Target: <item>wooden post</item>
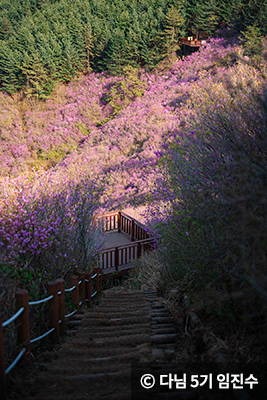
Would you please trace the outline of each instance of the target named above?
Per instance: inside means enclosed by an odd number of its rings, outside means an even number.
[[[84,301],[85,297],[85,273],[83,272],[79,272],[81,273],[78,273],[79,280],[82,280],[81,284],[79,285],[79,289],[80,301]]]
[[[132,220],[131,233],[131,241],[132,241],[136,240],[134,238],[134,229],[135,225],[134,220]]]
[[[99,289],[101,295],[102,287],[102,270],[103,269],[99,268],[98,269],[100,275],[99,276]]]
[[[91,277],[91,273],[89,273],[85,275],[85,278],[87,282],[85,282],[85,298],[89,300],[86,302],[89,308],[93,307],[92,306],[92,294]]]
[[[79,279],[77,275],[73,275],[72,277],[71,275],[71,287],[75,286],[75,289],[71,291],[72,295],[72,301],[76,307],[77,310],[79,310],[79,283],[78,285]]]
[[[26,355],[28,362],[31,362],[31,357],[30,334],[30,320],[29,297],[29,292],[25,289],[18,289],[15,294],[16,300],[16,311],[18,311],[22,306],[24,309],[23,313],[16,319],[17,337],[19,345],[21,345],[26,348]]]
[[[118,215],[118,231],[120,234],[121,230],[121,213],[119,210]]]
[[[61,292],[58,298],[59,300],[59,320],[61,320],[60,327],[60,335],[64,335],[66,332],[65,310],[65,280],[60,278],[55,281],[58,283],[58,290]]]
[[[7,400],[6,382],[5,365],[4,343],[3,327],[2,326],[3,321],[1,311],[0,313],[0,398],[4,400]]]
[[[137,251],[137,258],[141,257],[141,244],[139,241]]]
[[[115,247],[115,270],[118,271],[119,261],[119,254],[118,247]]]
[[[95,287],[97,292],[97,296],[98,298],[100,293],[99,286],[99,270],[98,268],[94,268],[94,274],[97,274],[96,278],[94,278],[95,280],[95,284],[96,282]]]
[[[59,307],[58,290],[59,292],[58,286],[58,282],[56,281],[51,281],[47,283],[47,291],[49,296],[53,295],[53,297],[49,302],[48,306],[49,310],[48,309],[49,315],[49,329],[55,328],[53,332],[51,332],[51,336],[54,343],[58,343],[60,339],[59,317]]]

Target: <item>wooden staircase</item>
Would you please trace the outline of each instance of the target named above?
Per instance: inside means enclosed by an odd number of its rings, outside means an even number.
[[[113,400],[126,399],[131,400],[131,363],[140,362],[171,361],[174,355],[174,349],[176,337],[173,321],[171,316],[155,293],[146,293],[138,291],[128,291],[117,288],[113,288],[105,293],[101,300],[99,305],[83,315],[80,328],[75,336],[68,339],[58,352],[57,357],[45,371],[41,373],[32,384],[29,399],[40,400],[74,400],[102,399]]]

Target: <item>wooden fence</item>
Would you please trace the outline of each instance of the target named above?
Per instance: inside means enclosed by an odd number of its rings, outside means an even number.
[[[143,255],[145,251],[152,247],[153,243],[153,239],[144,239],[127,244],[108,248],[101,251],[99,255],[99,263],[100,267],[103,271],[104,277],[108,273],[120,271],[131,268],[131,263],[136,260]]]
[[[116,272],[116,275],[126,274],[128,269],[132,267],[131,263],[138,258],[148,249],[152,247],[153,241],[149,236],[144,225],[128,215],[120,211],[97,216],[95,219],[96,224],[100,223],[105,232],[117,231],[127,235],[131,241],[129,244],[108,248],[101,251],[99,255],[99,267],[95,268],[93,274],[87,273],[81,273],[71,277],[71,287],[66,290],[64,279],[58,279],[47,283],[47,291],[48,297],[37,301],[29,301],[29,292],[25,289],[18,289],[16,293],[16,313],[8,320],[3,322],[2,315],[0,311],[0,399],[7,400],[6,381],[7,374],[13,369],[22,356],[26,356],[26,358],[30,363],[31,344],[48,336],[56,343],[60,340],[60,336],[66,333],[66,319],[75,313],[84,301],[91,308],[93,297],[100,294],[102,287],[102,280],[108,277],[110,273]],[[49,330],[40,336],[35,338],[31,338],[30,313],[30,307],[46,302],[48,303]],[[21,348],[21,351],[9,367],[5,369],[4,338],[4,328],[15,321],[17,333],[18,343]],[[75,307],[74,311],[66,315],[65,304],[65,292],[71,292],[72,302]],[[96,285],[91,285],[94,278]],[[94,294],[92,292],[94,286]]]
[[[148,234],[145,226],[127,214],[120,211],[100,215],[96,217],[102,228],[106,232],[116,231],[124,234],[133,242],[131,243],[103,249],[99,254],[99,265],[103,272],[105,278],[109,273],[121,271],[122,272],[132,267],[131,263],[143,255],[145,251],[152,247],[153,241]]]
[[[100,215],[95,218],[105,232],[117,231],[126,234],[132,241],[137,240],[141,240],[148,239],[149,237],[145,226],[127,214],[120,211],[115,211],[117,212],[112,212]]]
[[[84,303],[91,307],[92,305],[92,298],[100,294],[102,286],[102,274],[100,268],[95,268],[93,274],[89,273],[81,273],[71,277],[71,287],[66,290],[64,279],[59,279],[47,283],[47,291],[48,297],[37,301],[29,301],[29,292],[25,289],[18,289],[16,293],[16,313],[8,320],[4,322],[0,311],[0,399],[7,400],[6,377],[23,355],[30,363],[31,359],[31,344],[48,336],[52,339],[54,343],[59,342],[60,336],[66,333],[66,319],[75,313],[80,307]],[[49,330],[40,336],[35,338],[31,338],[30,315],[30,307],[46,302],[48,303]],[[15,321],[18,343],[21,348],[21,351],[9,367],[5,369],[4,334],[4,328]],[[71,292],[72,303],[76,306],[74,311],[66,315],[65,304],[65,292]],[[91,292],[94,286],[94,293]],[[92,284],[93,279],[95,284]]]
[[[180,44],[186,45],[192,47],[199,47],[206,41],[199,40],[193,39],[195,40],[190,40],[183,38],[182,38],[180,42]]]

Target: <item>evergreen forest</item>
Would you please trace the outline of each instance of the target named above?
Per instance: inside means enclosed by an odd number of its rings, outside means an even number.
[[[70,82],[73,77],[82,72],[105,71],[115,75],[121,74],[124,66],[153,68],[171,52],[177,48],[178,39],[187,34],[213,35],[219,26],[233,24],[239,31],[255,24],[260,34],[266,35],[267,0],[228,0],[223,2],[216,0],[133,0],[118,0],[0,0],[0,88],[7,93],[13,94],[22,89],[25,94],[45,98],[52,92],[56,81]]]

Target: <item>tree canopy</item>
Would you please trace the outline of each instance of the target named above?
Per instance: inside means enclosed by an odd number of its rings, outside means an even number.
[[[0,88],[11,95],[21,89],[27,94],[43,98],[47,97],[53,89],[55,81],[69,82],[78,73],[94,70],[107,71],[113,74],[121,74],[126,65],[154,68],[165,57],[177,48],[177,42],[185,33],[193,32],[197,35],[204,32],[209,35],[213,34],[220,24],[234,23],[243,31],[255,23],[261,35],[266,35],[267,0],[227,0],[223,3],[216,0],[132,0],[123,0],[0,0]]]

